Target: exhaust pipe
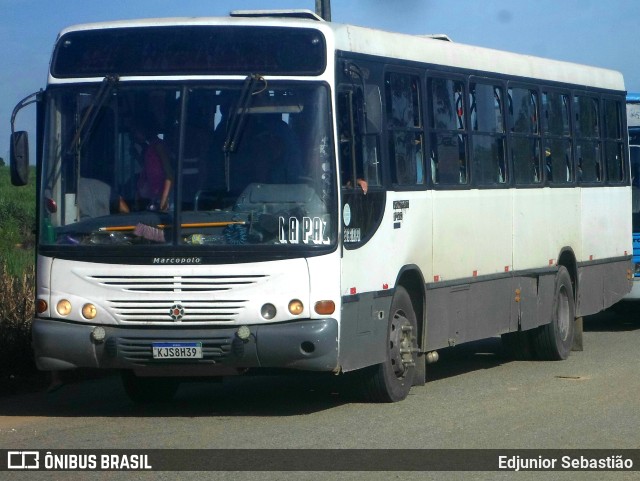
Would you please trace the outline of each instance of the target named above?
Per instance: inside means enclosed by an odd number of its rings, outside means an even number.
[[[316,6],[315,9],[316,14],[329,23],[331,20],[331,11],[330,0],[316,0],[315,3]]]

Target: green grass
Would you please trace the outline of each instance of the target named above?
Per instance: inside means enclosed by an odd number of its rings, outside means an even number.
[[[35,171],[30,172],[30,184],[24,187],[11,186],[9,168],[3,165],[0,169],[0,355],[0,394],[7,387],[15,383],[17,379],[25,378],[30,379],[36,374],[30,343],[31,333],[31,321],[34,313],[35,283],[34,255],[35,235]]]
[[[36,210],[35,197],[35,168],[31,170],[29,185],[22,187],[11,186],[9,166],[0,167],[0,263],[5,265],[9,274],[13,276],[20,276],[25,270],[33,266],[34,258],[35,230],[35,214]]]

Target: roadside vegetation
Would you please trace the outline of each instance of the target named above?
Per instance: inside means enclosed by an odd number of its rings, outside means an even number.
[[[34,248],[35,242],[35,170],[30,171],[30,184],[24,187],[15,187],[11,185],[9,167],[0,165],[0,394],[18,384],[33,381],[36,374],[31,347],[31,322],[34,312],[35,286]]]

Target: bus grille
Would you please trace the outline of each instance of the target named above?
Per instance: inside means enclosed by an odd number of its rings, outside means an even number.
[[[124,276],[108,275],[87,275],[86,279],[93,284],[106,288],[113,294],[107,296],[107,301],[116,319],[122,324],[185,324],[232,323],[236,322],[248,301],[242,298],[241,291],[268,279],[269,275],[249,274],[243,275],[131,275]]]
[[[181,276],[129,276],[125,277],[117,276],[88,276],[88,280],[103,286],[115,288],[127,292],[200,292],[225,291],[247,286],[263,280],[267,276],[263,275],[210,276],[194,275],[183,275]]]
[[[123,323],[195,323],[218,322],[232,322],[236,320],[247,301],[243,300],[188,300],[177,302],[162,300],[110,300],[109,302],[117,319]]]

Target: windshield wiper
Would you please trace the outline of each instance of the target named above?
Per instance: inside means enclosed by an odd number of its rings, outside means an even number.
[[[72,153],[80,139],[85,134],[90,133],[102,107],[108,98],[113,88],[117,83],[120,78],[116,75],[111,76],[107,76],[104,78],[96,96],[93,101],[87,109],[81,120],[79,127],[66,152],[68,155]]]
[[[223,150],[225,157],[225,179],[227,191],[230,191],[230,154],[236,151],[246,121],[247,113],[251,104],[252,95],[262,92],[264,89],[254,93],[254,87],[258,81],[265,82],[266,89],[266,81],[262,76],[255,74],[250,74],[245,80],[235,107],[231,110],[227,130],[227,135],[223,146]]]

